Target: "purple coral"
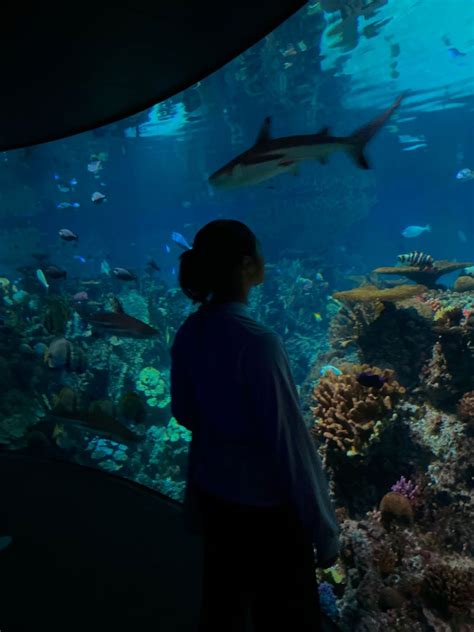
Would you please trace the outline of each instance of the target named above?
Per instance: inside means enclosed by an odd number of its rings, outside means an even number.
[[[319,596],[321,611],[334,621],[338,620],[339,613],[334,592],[333,586],[327,582],[322,582],[319,586]]]
[[[404,496],[413,504],[417,502],[420,490],[418,485],[415,485],[411,480],[407,479],[402,475],[399,480],[391,487],[391,491],[396,492]]]

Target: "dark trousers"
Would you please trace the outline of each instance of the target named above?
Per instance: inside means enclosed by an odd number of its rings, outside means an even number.
[[[252,621],[254,632],[315,632],[320,630],[320,612],[312,542],[290,506],[281,506],[268,508],[254,507],[227,502],[199,491],[199,503],[204,522],[204,558],[203,589],[200,618],[199,632],[244,632],[248,618]]]

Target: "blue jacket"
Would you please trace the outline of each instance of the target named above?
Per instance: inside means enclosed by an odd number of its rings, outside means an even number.
[[[193,432],[190,449],[185,506],[189,526],[192,531],[200,533],[198,509],[194,490],[198,487],[228,501],[257,506],[270,506],[289,502],[294,505],[303,524],[311,533],[320,561],[337,555],[339,548],[339,531],[321,462],[303,419],[297,393],[284,347],[276,334],[253,319],[244,303],[233,302],[202,307],[189,317],[177,333],[172,348],[171,389],[173,414],[179,423]]]

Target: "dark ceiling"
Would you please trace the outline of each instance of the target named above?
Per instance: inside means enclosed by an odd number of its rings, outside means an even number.
[[[306,3],[300,0],[279,0],[231,3],[202,0],[175,1],[167,3],[122,3],[108,8],[100,4],[64,3],[53,8],[42,2],[30,8],[9,9],[10,16],[3,15],[0,42],[2,92],[0,102],[0,150],[18,148],[56,139],[91,129],[137,113],[201,80],[258,41]]]

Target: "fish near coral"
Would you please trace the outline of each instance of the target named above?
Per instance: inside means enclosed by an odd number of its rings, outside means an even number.
[[[316,421],[310,432],[323,442],[328,450],[335,453],[340,452],[351,458],[363,458],[368,454],[373,443],[379,440],[384,429],[393,415],[393,409],[398,399],[405,393],[405,389],[394,379],[394,372],[387,369],[382,370],[368,365],[361,366],[345,364],[341,366],[342,374],[336,375],[330,371],[321,377],[313,392],[315,406],[310,407]],[[385,380],[382,388],[369,391],[358,382],[357,377],[362,371],[381,375]]]
[[[397,257],[399,262],[407,266],[410,266],[424,268],[433,266],[434,261],[432,256],[422,252],[414,251],[407,254],[402,254]]]
[[[90,313],[79,307],[81,303],[77,303],[76,309],[80,316],[94,328],[96,332],[110,334],[114,336],[128,337],[142,339],[153,337],[159,333],[157,329],[140,320],[125,313],[122,304],[115,296],[110,296],[110,302],[111,306],[114,311],[103,311]]]
[[[143,339],[152,337],[158,334],[158,330],[140,320],[128,315],[124,313],[106,312],[98,312],[87,317],[86,320],[97,330],[101,332],[119,336]]]
[[[368,388],[374,388],[378,390],[381,389],[386,381],[386,378],[382,375],[372,373],[367,371],[362,371],[364,372],[359,373],[356,378],[359,384]]]
[[[121,267],[117,267],[112,270],[112,272],[113,276],[118,279],[124,281],[133,281],[137,280],[137,276],[133,273],[127,269]]]
[[[90,412],[80,412],[69,415],[51,413],[51,417],[56,421],[64,424],[65,428],[72,427],[116,441],[120,443],[134,443],[140,440],[140,437],[124,425],[114,418],[99,411],[93,410]]]
[[[57,338],[51,342],[45,353],[44,360],[47,364],[49,368],[65,368],[69,367],[72,353],[72,346],[71,342],[62,337],[61,338]]]
[[[71,342],[62,337],[52,341],[46,351],[45,350],[44,360],[48,367],[54,369],[64,369],[76,372],[82,372],[85,368],[85,357],[82,350],[73,346]]]
[[[51,279],[56,280],[61,279],[65,279],[67,276],[67,272],[57,266],[53,265],[49,265],[49,266],[43,269],[44,274],[48,280]]]

